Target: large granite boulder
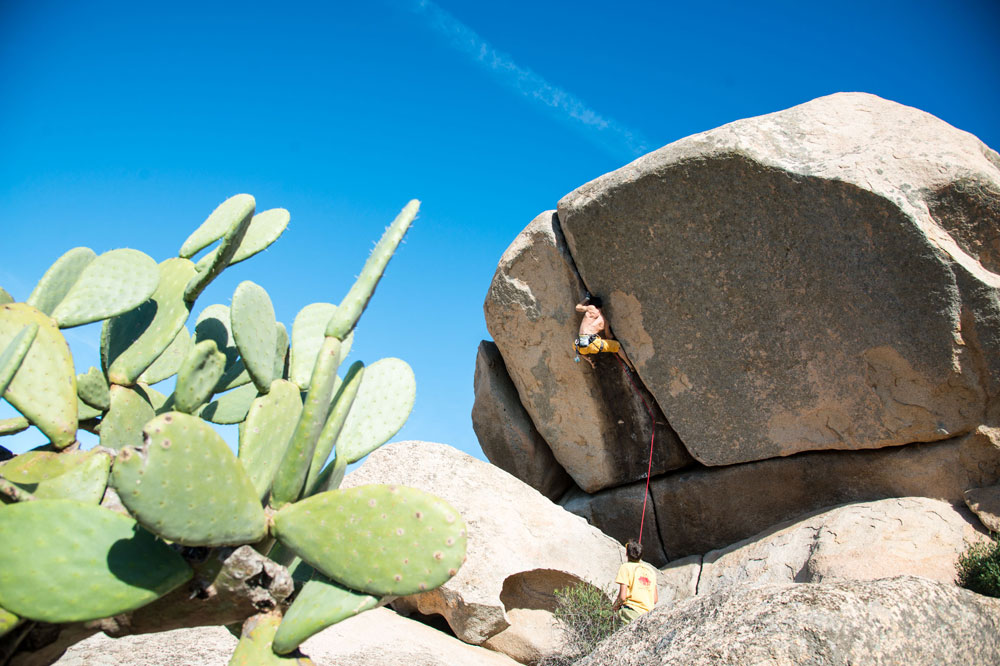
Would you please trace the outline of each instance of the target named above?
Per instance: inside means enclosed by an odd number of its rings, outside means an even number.
[[[835,94],[781,112],[740,121],[675,142],[573,191],[558,203],[558,217],[572,260],[589,291],[603,297],[611,324],[642,378],[687,450],[704,465],[727,465],[825,449],[867,449],[952,438],[1000,417],[1000,241],[1000,157],[979,140],[926,113],[868,94]],[[534,242],[528,255],[506,254],[499,270],[524,295],[559,292],[554,306],[538,309],[526,298],[526,314],[564,323],[555,338],[570,340],[573,326],[566,300],[582,289],[568,269],[559,288],[504,265],[550,261]],[[558,373],[548,382],[533,380],[538,396],[518,386],[536,425],[575,480],[584,476],[567,465],[541,421],[558,421],[554,411],[533,413],[531,405],[573,402],[580,383]],[[566,343],[548,344],[533,328],[524,327],[534,369],[543,357],[567,356]],[[603,464],[603,438],[591,435],[574,457]],[[492,330],[505,359],[515,352]]]
[[[69,647],[61,657],[54,662],[54,666],[148,666],[153,663],[162,666],[221,666],[228,663],[239,640],[223,627],[196,627],[153,633],[131,635],[118,638],[112,638],[102,633],[98,633]]]
[[[965,491],[965,502],[969,509],[975,513],[985,527],[992,532],[1000,532],[1000,485],[994,485],[984,488],[975,488]]]
[[[453,636],[416,621],[401,616],[387,608],[380,608],[360,614],[335,625],[312,637],[301,646],[302,652],[310,656],[317,666],[348,664],[352,666],[385,666],[389,664],[403,664],[413,666],[517,666],[517,662],[502,654],[461,642]]]
[[[694,597],[673,608],[658,607],[600,644],[591,655],[578,662],[576,666],[736,666],[822,664],[829,666],[846,666],[854,664],[932,666],[1000,663],[1000,600],[984,597],[950,584],[917,577],[905,576],[880,580],[756,587],[733,586],[707,596]]]
[[[482,340],[477,354],[474,384],[475,400],[472,411],[473,427],[483,451],[489,461],[531,486],[555,502],[572,486],[571,478],[556,460],[546,442],[538,432],[520,401],[517,391],[507,372],[502,356],[494,343]]]
[[[379,608],[348,619],[313,636],[301,645],[301,650],[318,666],[349,663],[353,666],[384,666],[388,664],[404,664],[413,666],[517,666],[517,662],[493,651],[465,644],[448,634],[421,623],[401,617],[389,609]],[[100,633],[70,647],[57,662],[57,666],[221,666],[228,663],[238,640],[223,627],[200,627],[112,639]]]
[[[778,526],[738,544],[705,555],[696,594],[709,594],[736,585],[754,585],[831,582],[841,580],[869,580],[905,575],[921,576],[945,583],[953,583],[956,575],[955,563],[971,542],[986,538],[978,521],[965,507],[958,508],[947,502],[926,498],[895,498],[834,508],[785,526]]]
[[[651,481],[651,501],[664,559],[673,559],[723,548],[777,525],[812,512],[847,503],[898,497],[929,497],[955,504],[964,503],[966,490],[1000,483],[1000,428],[979,427],[975,432],[949,441],[863,451],[824,451],[716,468],[705,468],[662,476]],[[610,534],[615,534],[624,515],[637,522],[643,483],[606,490],[589,498],[578,493],[567,496],[565,506]],[[644,544],[651,553],[657,552],[653,543],[644,538]]]
[[[477,645],[490,641],[490,646],[523,656],[543,651],[558,639],[549,617],[556,606],[555,590],[584,581],[602,588],[613,581],[624,555],[621,545],[504,471],[446,445],[423,442],[398,442],[383,447],[372,453],[360,467],[345,477],[344,488],[376,483],[405,485],[431,492],[452,504],[462,515],[468,527],[468,558],[455,577],[436,590],[399,599],[393,604],[400,612],[443,617],[459,639]],[[528,632],[522,624],[535,628]]]
[[[500,260],[484,304],[486,323],[524,406],[555,457],[579,486],[589,492],[643,478],[647,474],[650,438],[656,433],[653,474],[685,466],[691,459],[640,381],[633,382],[611,354],[599,355],[594,370],[585,362],[575,362],[574,342],[582,316],[574,310],[587,291],[576,272],[554,213],[549,211],[536,217],[511,244]],[[643,399],[655,410],[651,420]]]
[[[568,511],[582,517],[608,535],[623,543],[636,538],[641,529],[641,543],[643,547],[643,560],[660,567],[670,559],[663,546],[656,516],[655,503],[651,497],[645,497],[646,485],[644,481],[618,487],[592,495],[585,493],[577,488],[572,489],[558,501]]]

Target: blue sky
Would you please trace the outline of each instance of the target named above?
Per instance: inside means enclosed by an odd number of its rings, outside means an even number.
[[[437,440],[482,457],[470,422],[477,343],[487,337],[481,305],[499,257],[521,229],[573,188],[674,140],[744,117],[768,113],[838,91],[865,91],[926,110],[1000,149],[1000,6],[993,0],[846,2],[531,2],[516,0],[500,3],[398,0],[261,3],[0,0],[0,284],[22,301],[51,262],[72,246],[140,248],[158,260],[174,255],[186,236],[226,197],[244,191],[256,196],[259,210],[281,206],[292,212],[290,228],[270,251],[227,271],[197,303],[228,302],[237,283],[250,278],[270,291],[279,319],[290,325],[297,311],[313,301],[339,302],[384,227],[411,197],[423,200],[422,211],[359,326],[352,359],[404,358],[413,366],[419,387],[415,411],[397,439]],[[80,371],[94,363],[98,330],[93,326],[67,331]],[[26,433],[2,442],[17,452],[44,442],[40,434]]]

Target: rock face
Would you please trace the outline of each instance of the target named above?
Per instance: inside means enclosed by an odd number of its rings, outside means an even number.
[[[73,645],[55,662],[55,666],[147,666],[154,663],[163,666],[220,666],[227,664],[238,641],[229,631],[222,627],[197,627],[149,634],[133,635],[115,639],[100,633]]]
[[[570,477],[557,461],[522,405],[496,345],[484,340],[480,345],[477,357],[474,385],[476,399],[472,411],[473,426],[482,449],[490,462],[525,482],[553,501],[557,500],[572,484]]]
[[[1000,157],[975,138],[924,112],[864,94],[838,94],[770,115],[740,121],[678,141],[577,189],[558,202],[558,218],[576,267],[590,291],[603,297],[612,327],[675,431],[694,458],[707,465],[726,465],[824,449],[864,449],[945,439],[994,421],[1000,408],[1000,329],[997,325],[1000,254],[996,215],[1000,207]],[[549,388],[538,401],[558,401],[568,388]],[[526,278],[523,290],[529,293],[538,284]]]
[[[517,662],[501,654],[463,643],[449,635],[418,622],[406,619],[387,609],[381,608],[366,612],[335,625],[313,636],[300,647],[318,666],[349,663],[353,666],[383,666],[387,664],[404,664],[411,666],[516,666]],[[200,627],[112,639],[100,633],[73,646],[55,663],[59,666],[223,666],[227,664],[238,641],[223,627]]]
[[[657,606],[672,607],[684,600],[694,596],[698,593],[698,584],[701,576],[703,557],[699,555],[695,555],[675,560],[659,570],[657,581],[659,601]]]
[[[599,356],[595,370],[586,363],[576,363],[572,343],[578,332],[581,317],[574,308],[586,291],[574,267],[552,210],[536,217],[503,254],[483,306],[487,324],[525,408],[557,460],[580,487],[589,492],[643,478],[648,470],[649,444],[653,426],[642,397],[655,404],[639,381],[634,389],[618,362],[608,354]],[[668,426],[657,425],[654,474],[684,466],[691,460]],[[665,417],[655,408],[655,422],[665,423]]]
[[[965,500],[967,505],[978,517],[986,528],[993,532],[1000,532],[1000,484],[984,488],[976,488],[966,491]]]
[[[957,505],[963,503],[965,490],[1000,483],[1000,429],[981,427],[971,434],[950,441],[866,451],[838,451],[816,452],[718,468],[707,468],[661,476],[651,482],[651,494],[663,552],[669,560],[722,548],[777,525],[811,512],[846,503],[912,496],[937,498]],[[603,522],[604,515],[614,515],[609,507],[619,506],[636,517],[640,514],[633,497],[641,497],[641,483],[601,492],[589,500],[576,494],[565,506],[590,519],[599,528],[615,535],[616,524]],[[587,504],[603,509],[592,510]]]
[[[327,629],[306,641],[300,649],[318,665],[349,664],[353,666],[384,666],[388,664],[405,664],[409,666],[453,666],[457,664],[472,666],[517,666],[517,662],[503,655],[486,649],[468,645],[445,633],[401,616],[389,609],[381,608],[360,614]]]
[[[655,510],[655,502],[652,497],[645,499],[645,482],[639,482],[601,492],[592,496],[574,488],[559,501],[566,510],[582,517],[608,535],[623,543],[635,538],[642,529],[643,560],[660,567],[670,559],[663,547]]]
[[[692,598],[674,608],[657,608],[601,644],[590,656],[576,663],[580,666],[692,666],[726,664],[734,666],[820,664],[835,666],[866,664],[928,666],[1000,663],[1000,601],[975,594],[950,584],[907,576],[873,581],[781,586],[727,588],[712,595]]]
[[[868,580],[905,575],[913,575],[953,584],[956,574],[955,563],[968,544],[985,536],[974,527],[975,516],[946,502],[925,498],[898,498],[848,505],[829,510],[784,527],[778,526],[746,541],[705,555],[697,588],[697,594],[710,594],[735,585],[754,585],[831,582],[841,580]]]
[[[395,604],[400,611],[443,616],[457,637],[466,642],[478,645],[488,640],[499,649],[503,645],[520,655],[540,651],[558,639],[551,633],[524,630],[518,622],[537,628],[547,626],[542,612],[549,615],[556,605],[554,590],[583,581],[602,587],[613,579],[624,556],[621,545],[500,469],[444,445],[422,442],[398,442],[380,448],[346,478],[343,488],[373,483],[399,484],[423,489],[445,499],[460,511],[468,527],[467,560],[455,577],[436,590],[400,599]]]

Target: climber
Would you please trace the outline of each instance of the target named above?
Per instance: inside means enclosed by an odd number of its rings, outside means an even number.
[[[626,544],[626,554],[628,562],[622,564],[614,581],[619,585],[619,594],[613,606],[622,622],[627,624],[641,615],[650,612],[658,602],[657,578],[656,571],[650,564],[641,561],[642,551],[641,543],[630,539]]]
[[[610,331],[601,309],[603,305],[601,298],[588,295],[583,301],[575,306],[576,311],[584,314],[580,325],[578,337],[574,342],[575,349],[590,363],[592,367],[596,367],[594,361],[588,356],[602,352],[616,353],[629,368],[634,371],[631,363],[625,355],[620,343],[610,337]],[[604,333],[606,337],[602,338],[600,333]]]

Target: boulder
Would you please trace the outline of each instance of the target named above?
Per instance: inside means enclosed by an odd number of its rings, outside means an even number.
[[[966,505],[976,514],[984,526],[992,532],[1000,532],[1000,484],[984,488],[976,488],[966,491],[965,496]]]
[[[1000,157],[979,140],[926,113],[868,94],[835,94],[781,112],[740,121],[675,142],[573,191],[558,203],[558,218],[576,268],[590,292],[602,296],[616,335],[687,450],[704,465],[729,465],[817,450],[869,449],[952,438],[1000,418],[1000,246],[997,222],[1000,209]],[[513,246],[497,271],[524,295],[549,287],[521,266],[545,259],[536,242],[522,248]],[[568,393],[563,374],[557,387],[536,381],[538,396],[518,389],[537,425],[541,421],[528,405],[558,402]],[[565,344],[543,346],[536,336],[532,359],[565,355]],[[602,438],[593,438],[575,457],[600,456]],[[560,303],[581,288],[564,279]],[[540,429],[553,450],[578,482],[547,431]],[[513,352],[494,334],[505,359]],[[558,336],[573,329],[568,321]]]
[[[698,593],[698,586],[702,568],[703,556],[694,555],[675,560],[660,568],[657,579],[658,595],[659,600],[657,606],[663,606],[672,607],[684,600],[694,596]]]
[[[655,431],[653,474],[685,466],[691,460],[640,380],[633,383],[612,354],[598,355],[595,369],[585,362],[575,362],[574,343],[581,319],[574,306],[583,299],[586,290],[575,269],[554,212],[549,211],[536,217],[518,236],[502,256],[483,305],[487,327],[501,353],[520,400],[555,457],[579,486],[588,492],[644,478],[647,472],[650,440]],[[643,402],[644,398],[655,412],[652,420]]]
[[[793,456],[719,468],[709,468],[663,476],[651,482],[651,496],[663,549],[670,560],[725,547],[802,515],[846,503],[910,496],[937,498],[953,504],[963,503],[965,490],[1000,483],[1000,429],[983,427],[970,434],[951,441],[855,452],[835,451],[806,453]],[[619,494],[627,506],[626,489],[612,489],[597,496],[611,505]]]
[[[131,635],[113,639],[101,632],[69,647],[63,655],[55,662],[53,666],[148,666],[153,663],[162,666],[219,666],[227,664],[239,640],[223,627],[196,627],[154,633]]]
[[[516,666],[517,662],[504,655],[482,648],[465,644],[448,634],[416,621],[405,618],[386,608],[379,608],[348,619],[321,632],[303,643],[300,649],[318,665],[349,664],[353,666],[384,666],[388,664],[403,664],[410,666]]]
[[[507,613],[511,626],[484,642],[481,647],[502,653],[522,664],[536,664],[547,656],[564,650],[563,631],[551,611],[546,609],[510,608]]]
[[[589,495],[575,487],[558,501],[568,511],[582,517],[606,534],[623,543],[636,538],[642,530],[641,540],[644,560],[658,567],[667,563],[669,559],[664,551],[655,513],[655,504],[652,498],[645,498],[646,482],[640,482]],[[642,508],[645,504],[645,516]]]
[[[571,478],[556,460],[545,441],[539,433],[522,405],[496,345],[488,341],[481,341],[477,355],[474,384],[475,400],[472,411],[473,427],[483,451],[489,461],[534,488],[553,501],[558,500],[572,484]]]
[[[723,548],[808,513],[847,503],[908,496],[937,498],[952,504],[962,504],[966,490],[996,484],[1000,479],[1000,429],[980,427],[973,433],[950,441],[854,452],[836,451],[804,453],[793,456],[718,468],[705,468],[658,477],[651,482],[651,498],[664,561]],[[616,534],[624,515],[638,516],[635,497],[641,497],[644,484],[638,483],[587,495],[578,492],[569,494],[562,500],[567,509],[588,519],[593,525],[610,534]],[[644,537],[643,543],[648,553],[658,552],[652,540]]]
[[[501,654],[463,643],[452,636],[421,623],[401,617],[389,609],[379,608],[348,619],[311,637],[299,648],[318,666],[341,663],[356,666],[382,666],[386,664],[404,664],[411,666],[516,666],[517,662]],[[222,627],[200,627],[131,636],[115,639],[98,634],[74,645],[55,663],[59,666],[148,666],[153,663],[162,666],[220,666],[227,664],[238,640]]]
[[[600,644],[591,655],[578,662],[576,666],[695,666],[725,664],[733,666],[820,664],[831,666],[866,664],[932,666],[1000,663],[1000,601],[978,595],[951,584],[916,577],[904,576],[879,580],[755,587],[733,586],[710,595],[694,597],[674,608],[658,607]]]
[[[778,526],[728,548],[706,554],[697,588],[697,594],[711,594],[730,586],[829,582],[841,580],[869,580],[904,575],[920,576],[946,583],[954,582],[956,574],[955,563],[969,543],[986,537],[972,525],[977,519],[964,507],[958,508],[944,501],[925,498],[896,498],[837,507],[784,526]]]
[[[550,633],[533,634],[516,624],[522,622],[533,627],[553,626],[539,613],[511,612],[523,610],[551,613],[557,607],[554,591],[584,581],[602,588],[613,581],[624,555],[621,545],[499,468],[476,459],[446,445],[422,442],[398,442],[383,447],[372,453],[360,467],[345,477],[344,488],[374,483],[406,485],[428,491],[450,502],[462,515],[468,527],[467,560],[455,577],[436,590],[399,599],[393,605],[404,613],[417,612],[425,616],[442,615],[458,639],[478,645],[513,627],[507,636],[493,640],[491,646],[518,643],[518,655],[541,649],[559,639]],[[524,646],[524,637],[535,642]]]

